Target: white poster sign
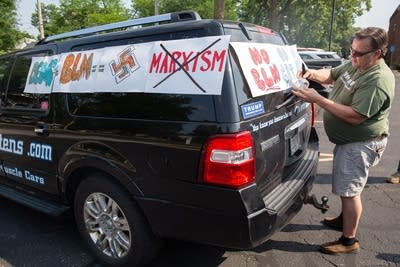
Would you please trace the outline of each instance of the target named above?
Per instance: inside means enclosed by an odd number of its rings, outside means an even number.
[[[117,46],[100,49],[66,53],[50,57],[43,57],[33,58],[24,92],[31,93],[70,92],[76,93],[93,92],[138,92],[184,94],[202,94],[217,95],[221,94],[222,84],[228,53],[228,48],[230,36],[215,36],[209,37],[147,43],[124,46]]]
[[[251,91],[253,97],[272,93],[288,89],[296,79],[296,73],[302,69],[303,62],[297,52],[296,46],[284,46],[268,44],[254,43],[232,42],[231,44],[235,51],[239,59],[240,65]]]
[[[46,94],[50,93],[56,76],[58,71],[59,59],[60,55],[54,55],[56,56],[34,57],[33,56],[25,87],[25,92],[38,94],[41,93]]]
[[[219,36],[217,37],[210,37],[200,38],[194,42],[178,40],[165,43],[161,42],[156,42],[152,53],[147,82],[147,91],[162,93],[182,93],[189,92],[199,94],[211,94],[216,95],[220,94],[226,61],[228,54],[229,36]],[[184,83],[184,86],[178,83]]]

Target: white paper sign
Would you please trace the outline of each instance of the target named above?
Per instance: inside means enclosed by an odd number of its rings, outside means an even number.
[[[221,95],[222,84],[228,53],[228,48],[230,36],[215,36],[209,37],[147,43],[124,46],[117,46],[100,49],[66,53],[50,57],[41,57],[33,58],[24,92],[31,93],[70,92],[76,93],[93,92],[138,92],[184,94],[198,94]]]
[[[257,43],[232,42],[231,44],[235,51],[239,59],[240,65],[251,91],[253,97],[272,93],[285,90],[291,87],[292,82],[296,80],[296,73],[301,70],[301,67],[303,62],[297,52],[296,46],[285,46]]]
[[[28,75],[24,92],[31,93],[50,93],[52,87],[56,76],[58,71],[59,55],[54,55],[56,56],[33,57]]]

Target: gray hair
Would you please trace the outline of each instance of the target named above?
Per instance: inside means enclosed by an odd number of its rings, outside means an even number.
[[[370,44],[372,49],[381,50],[381,58],[382,56],[383,58],[387,51],[388,40],[388,36],[386,31],[384,29],[376,27],[369,27],[362,29],[355,33],[354,38],[360,40],[364,39],[368,39],[370,40]]]

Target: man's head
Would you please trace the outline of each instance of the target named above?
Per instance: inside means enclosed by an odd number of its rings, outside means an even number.
[[[359,31],[355,34],[351,44],[350,53],[350,58],[351,56],[353,66],[361,70],[365,70],[377,64],[378,60],[386,54],[388,42],[388,37],[386,31],[380,28],[374,27],[369,27]]]

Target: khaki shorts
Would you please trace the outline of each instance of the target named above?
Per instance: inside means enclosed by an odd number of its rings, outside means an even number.
[[[379,162],[382,155],[386,147],[387,141],[387,137],[383,137],[375,138],[367,141],[350,143],[342,145],[336,145],[334,149],[334,153],[332,177],[332,192],[337,195],[344,197],[351,197],[360,195],[367,181],[369,170],[369,168],[375,165]]]

